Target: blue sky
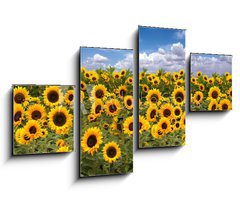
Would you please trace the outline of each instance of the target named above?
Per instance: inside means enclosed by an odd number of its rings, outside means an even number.
[[[209,76],[210,76],[214,73],[223,74],[226,72],[232,73],[232,56],[228,55],[224,55],[208,54],[191,54],[191,71],[195,76],[198,71],[202,71],[205,74]]]
[[[133,67],[133,51],[131,50],[114,49],[102,48],[94,48],[82,47],[81,50],[81,66],[84,66],[86,69],[91,70],[101,68],[105,68],[110,65],[115,67],[117,71],[121,70],[123,68],[128,69],[132,69]]]
[[[160,68],[161,68],[167,71],[177,71],[185,67],[185,30],[177,29],[158,28],[148,27],[139,26],[139,56],[140,72],[143,68],[147,68],[151,72],[156,72]]]

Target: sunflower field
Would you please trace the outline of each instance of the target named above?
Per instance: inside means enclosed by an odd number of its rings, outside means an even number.
[[[116,71],[114,67],[109,66],[103,69],[89,70],[81,66],[80,85],[81,91],[80,95],[81,99],[80,128],[81,135],[80,172],[80,177],[118,174],[123,174],[132,172],[133,168],[133,97],[133,78],[132,71],[123,69],[120,72]]]
[[[139,148],[163,147],[170,146],[181,146],[185,144],[185,103],[186,99],[185,88],[185,73],[183,69],[178,72],[166,72],[161,69],[154,73],[148,73],[146,68],[142,70],[139,75],[139,93],[140,97],[139,102]]]
[[[214,73],[209,77],[205,74],[204,74],[200,71],[198,71],[195,77],[192,73],[191,78],[191,111],[222,111],[231,110],[232,108],[232,76],[229,72],[225,72],[225,74],[219,75],[221,74]]]
[[[54,86],[20,85],[15,85],[13,88],[13,155],[36,154],[66,152],[73,152],[73,104],[74,90],[73,86]]]

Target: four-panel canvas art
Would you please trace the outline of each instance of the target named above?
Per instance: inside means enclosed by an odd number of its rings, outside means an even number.
[[[138,99],[133,99],[133,74],[134,70],[133,57],[133,49],[121,49],[81,47],[80,52],[80,104],[80,177],[88,177],[131,173],[133,169],[133,137],[138,137],[138,148],[152,148],[182,146],[185,144],[185,118],[186,92],[185,88],[186,72],[190,74],[189,89],[189,111],[195,112],[200,111],[224,111],[232,109],[232,55],[190,53],[190,69],[186,70],[185,55],[185,30],[139,26],[138,33]],[[68,85],[64,86],[58,85],[32,85],[13,85],[13,155],[43,154],[50,153],[73,152],[74,86]],[[138,135],[133,136],[135,121],[137,125]],[[133,113],[135,108],[138,112],[138,117],[134,120]],[[138,109],[134,107],[134,102],[138,103]]]

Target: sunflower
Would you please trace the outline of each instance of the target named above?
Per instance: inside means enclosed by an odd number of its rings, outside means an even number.
[[[69,152],[69,147],[67,146],[63,146],[59,148],[55,151],[59,153]]]
[[[88,128],[85,132],[82,138],[81,145],[82,148],[84,152],[88,152],[87,153],[92,155],[96,152],[97,152],[99,148],[102,143],[102,133],[99,128],[95,127],[91,127],[93,128]]]
[[[124,76],[126,74],[126,70],[124,69],[123,68],[120,72],[121,76]]]
[[[233,82],[232,81],[232,75],[228,75],[227,78],[226,78],[229,83]]]
[[[142,85],[142,89],[146,94],[149,90],[149,89],[148,85],[144,84]]]
[[[181,69],[179,72],[180,75],[183,76],[185,72],[184,73],[184,69]]]
[[[161,117],[165,117],[170,119],[173,118],[174,114],[173,112],[173,108],[172,104],[168,103],[166,104],[165,104],[161,106],[160,113]]]
[[[24,128],[25,132],[28,134],[30,134],[32,140],[33,138],[36,139],[38,138],[41,137],[41,127],[38,121],[34,120],[29,120],[26,124]]]
[[[173,113],[175,117],[180,117],[182,115],[182,111],[181,107],[177,106],[175,108],[174,106]]]
[[[93,104],[91,110],[92,113],[97,117],[101,116],[101,114],[103,111],[104,104],[103,103],[101,99],[96,99]]]
[[[139,133],[142,133],[144,131],[148,131],[150,127],[150,125],[148,121],[142,116],[139,116],[139,125],[138,123],[139,127]]]
[[[229,72],[225,72],[225,74],[224,74],[226,77],[230,75],[230,73]]]
[[[130,77],[125,81],[129,84],[132,84],[133,83],[133,79],[134,78]]]
[[[32,140],[31,134],[27,133],[24,128],[20,128],[16,131],[15,138],[16,142],[23,145],[28,145]]]
[[[62,103],[63,97],[61,90],[59,86],[48,86],[44,91],[43,96],[44,94],[44,101],[47,106],[51,106],[52,107],[58,105]]]
[[[99,75],[97,73],[93,73],[91,77],[90,78],[92,82],[97,82],[99,79]]]
[[[81,66],[80,69],[81,67],[81,73],[84,74],[85,74],[86,70],[85,67]]]
[[[90,77],[90,72],[86,71],[84,75],[85,75],[85,77],[89,79]]]
[[[13,116],[14,126],[16,126],[20,125],[22,121],[24,118],[24,110],[21,104],[14,104],[14,114]]]
[[[157,77],[152,81],[155,86],[158,85],[159,85],[160,81],[159,77]]]
[[[184,129],[185,129],[185,123],[186,125],[185,118],[185,114],[186,116],[185,111],[181,116],[180,120],[181,128]]]
[[[118,72],[114,72],[113,75],[114,78],[118,80],[119,78],[120,80],[121,74]]]
[[[22,105],[27,106],[28,104],[29,98],[29,96],[30,98],[29,93],[26,88],[22,87],[16,87],[18,88],[14,88],[14,103],[19,104],[24,104]]]
[[[196,104],[200,104],[202,102],[203,98],[203,93],[199,91],[197,91],[194,95],[193,97],[194,101]]]
[[[116,99],[112,99],[107,101],[106,100],[106,104],[105,107],[107,115],[114,116],[112,115],[117,115],[119,112],[121,108],[121,106],[120,102]]]
[[[107,95],[107,89],[104,85],[100,84],[99,84],[95,86],[94,86],[91,93],[94,98],[102,99],[103,98]]]
[[[86,83],[82,81],[81,81],[80,85],[80,89],[83,91],[87,90],[86,89]]]
[[[218,103],[216,99],[212,99],[209,104],[208,106],[208,110],[212,110],[210,111],[214,110],[217,110],[218,108]]]
[[[114,141],[107,143],[103,148],[103,157],[106,162],[111,163],[115,162],[115,161],[121,157],[121,149],[120,149],[118,144],[115,142]]]
[[[180,76],[181,75],[177,72],[173,72],[172,76],[173,74],[173,79],[176,81]]]
[[[175,131],[176,130],[179,130],[181,127],[181,123],[178,121],[177,121],[174,126]]]
[[[232,87],[228,89],[230,90],[227,91],[227,93],[232,100]]]
[[[141,72],[140,75],[140,80],[141,80],[146,76],[146,72]]]
[[[47,129],[41,129],[41,137],[44,138],[48,135],[48,133]]]
[[[177,105],[182,106],[185,102],[185,92],[184,87],[179,87],[181,88],[177,88],[173,91],[172,95],[173,99],[173,103]]]
[[[208,96],[212,99],[218,99],[221,94],[221,93],[220,89],[216,86],[212,87],[211,87],[208,93]]]
[[[211,84],[215,83],[214,82],[214,78],[212,77],[208,79],[208,83]]]
[[[206,83],[208,81],[208,77],[209,76],[205,75],[204,74],[203,79]]]
[[[152,122],[156,122],[157,121],[158,109],[157,105],[155,104],[151,104],[147,110],[146,117],[148,121]]]
[[[27,114],[29,120],[42,120],[46,119],[46,111],[44,106],[40,104],[34,104],[30,106],[29,106]]]
[[[203,84],[199,84],[199,90],[201,90],[203,92],[205,90],[205,86]]]
[[[118,94],[120,98],[125,98],[123,97],[127,94],[127,90],[126,86],[121,85],[121,87],[120,85],[117,91]]]
[[[153,79],[151,75],[150,74],[147,78],[149,82],[152,82]]]
[[[165,117],[162,117],[159,122],[158,124],[160,132],[165,133],[167,133],[171,131],[171,124],[169,119]]]
[[[72,90],[68,90],[65,96],[65,101],[67,105],[73,105],[74,95],[74,91]]]
[[[91,122],[95,120],[96,118],[97,117],[93,114],[89,114],[88,116],[88,120]]]
[[[183,79],[179,79],[175,82],[176,86],[180,87],[184,82],[184,80]]]
[[[72,125],[73,117],[65,107],[54,107],[56,108],[52,108],[48,115],[49,121],[49,125],[53,131],[54,130],[57,134],[68,134],[68,129],[73,126]]]
[[[161,132],[160,130],[160,126],[159,128],[158,124],[154,124],[151,129],[151,134],[154,138],[158,139],[162,139],[166,134],[165,132]]]
[[[201,77],[202,76],[202,72],[200,71],[197,72],[197,77]]]
[[[62,139],[58,139],[56,142],[56,146],[59,147],[65,146],[65,141]]]
[[[133,116],[129,116],[131,117],[127,117],[124,122],[123,125],[123,129],[125,134],[132,135],[133,133]]]
[[[191,78],[191,83],[195,83],[194,84],[196,83],[196,78],[194,77]]]
[[[231,110],[232,108],[231,102],[227,99],[224,99],[220,101],[219,106],[219,110]]]
[[[160,91],[156,89],[151,89],[148,93],[148,95],[146,97],[148,102],[153,103],[158,103],[161,99],[162,98],[161,95]]]
[[[133,97],[129,95],[128,95],[124,97],[124,104],[128,110],[132,110],[133,108]]]

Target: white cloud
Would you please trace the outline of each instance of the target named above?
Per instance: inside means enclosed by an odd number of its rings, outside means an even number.
[[[176,33],[176,37],[177,39],[181,39],[185,38],[185,30],[178,30]]]
[[[133,69],[133,53],[128,53],[130,54],[126,54],[125,58],[119,61],[114,65],[117,70],[119,70],[123,68],[126,69]]]
[[[191,71],[192,71],[194,75],[199,71],[201,71],[209,76],[210,76],[214,73],[223,74],[226,72],[228,72],[232,73],[232,56],[223,56],[225,55],[213,56],[211,57],[198,54],[192,54],[191,59]]]
[[[104,62],[108,61],[108,58],[103,56],[99,54],[95,54],[93,57],[93,61],[96,62],[101,62],[99,63]]]
[[[170,49],[165,49],[159,48],[157,52],[150,53],[148,54],[145,52],[139,54],[139,58],[140,70],[144,69],[142,68],[147,68],[149,72],[155,72],[159,69],[163,69],[166,71],[177,71],[183,68],[185,68],[185,50],[182,44],[180,43],[175,43],[170,46]]]
[[[88,69],[91,70],[98,68],[103,68],[107,66],[107,61],[110,60],[106,57],[99,54],[96,54],[92,57],[88,57],[85,61],[84,60],[82,65],[84,66],[88,66]]]

